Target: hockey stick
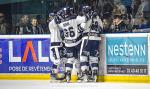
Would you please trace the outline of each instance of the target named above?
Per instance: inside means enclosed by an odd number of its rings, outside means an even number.
[[[93,24],[94,20],[93,22],[93,15],[92,17],[91,20],[92,18],[92,23],[90,25],[90,29],[88,33],[88,36],[85,46],[87,46],[89,39],[92,28],[91,28]]]

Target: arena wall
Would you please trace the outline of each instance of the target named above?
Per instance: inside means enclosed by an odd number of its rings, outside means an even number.
[[[99,70],[99,74],[98,81],[101,82],[137,82],[150,83],[150,57],[149,53],[150,47],[150,34],[148,33],[129,33],[124,34],[120,33],[122,34],[105,34],[101,35],[100,54]],[[52,63],[49,56],[50,55],[49,51],[50,43],[49,35],[22,35],[24,36],[13,35],[7,36],[9,35],[2,35],[0,39],[0,79],[3,80],[27,80],[48,80],[50,79],[50,75]],[[72,77],[72,82],[76,82],[77,78],[75,69],[74,69]]]

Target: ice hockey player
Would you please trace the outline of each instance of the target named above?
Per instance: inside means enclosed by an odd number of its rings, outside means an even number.
[[[63,14],[62,12],[63,16],[63,20],[59,21],[55,21],[55,22],[58,27],[55,29],[62,29],[64,34],[64,39],[63,41],[65,45],[66,50],[66,54],[67,58],[65,66],[66,78],[67,82],[70,82],[71,78],[71,74],[73,66],[73,63],[75,63],[79,61],[75,59],[78,59],[78,55],[80,52],[79,53],[80,49],[80,45],[82,36],[79,30],[78,29],[78,25],[82,23],[83,22],[85,22],[85,18],[83,17],[78,16],[74,14],[72,14],[73,9],[72,11],[71,9],[73,8],[70,9],[70,7],[64,7],[63,9],[62,7]]]
[[[60,14],[60,11],[58,11],[57,14],[56,13],[54,17],[54,13],[48,14],[53,16],[50,16],[54,18],[49,22],[49,28],[51,35],[50,33],[51,38],[50,36],[51,40],[50,53],[50,57],[53,63],[51,77],[51,81],[54,82],[59,82],[59,80],[62,80],[65,76],[66,75],[61,75],[61,77],[58,77],[59,68],[62,67],[63,67],[62,62],[63,62],[62,57],[63,59],[62,55],[63,57],[63,50],[62,39],[60,31],[55,22],[57,21],[57,22],[63,19],[57,16]],[[63,74],[62,72],[61,74]]]
[[[91,77],[92,79],[92,80],[96,82],[97,80],[98,70],[99,64],[98,66],[99,60],[99,48],[101,37],[100,39],[100,34],[102,31],[103,27],[102,22],[98,15],[96,11],[92,11],[90,6],[83,6],[82,9],[83,14],[87,17],[87,21],[86,22],[81,24],[81,28],[85,29],[84,30],[82,40],[80,55],[80,63],[82,64],[80,64],[83,77],[83,82],[87,82],[91,79],[90,78],[88,75],[91,68],[92,75]]]

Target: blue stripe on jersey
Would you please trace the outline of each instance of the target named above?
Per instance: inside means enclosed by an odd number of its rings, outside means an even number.
[[[99,66],[98,63],[92,63],[91,66],[94,67],[98,67]]]
[[[51,42],[51,46],[60,46],[61,44],[61,42]]]
[[[89,66],[89,62],[81,62],[80,66]]]
[[[84,33],[83,32],[83,37],[86,36],[91,36],[100,37],[100,34],[99,33],[91,32],[90,33],[88,32]]]
[[[81,40],[82,39],[82,35],[81,35],[75,39],[64,39],[65,43],[68,43],[66,44],[71,43],[75,43]]]
[[[67,63],[66,62],[65,67],[73,68],[73,64]]]

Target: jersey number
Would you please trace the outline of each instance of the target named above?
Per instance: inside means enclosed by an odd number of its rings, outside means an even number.
[[[64,29],[64,30],[65,35],[64,33],[65,37],[74,37],[75,36],[75,32],[73,31],[73,27],[69,27],[68,29]]]

